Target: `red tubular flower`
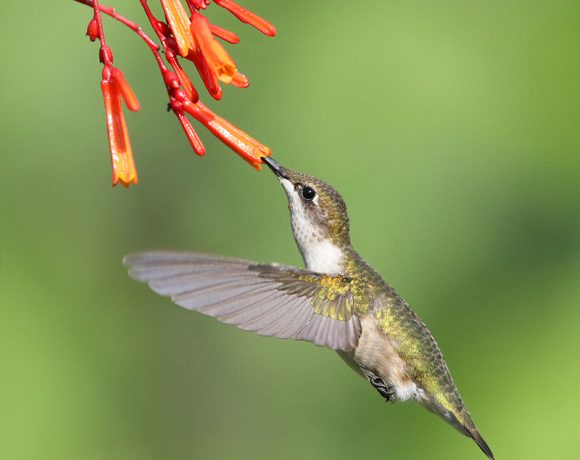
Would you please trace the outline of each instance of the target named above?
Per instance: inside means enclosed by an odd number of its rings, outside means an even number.
[[[239,72],[235,63],[217,38],[233,44],[239,43],[239,38],[235,33],[212,24],[200,13],[212,4],[211,0],[160,0],[166,21],[159,20],[153,13],[147,0],[138,0],[160,43],[151,39],[138,24],[119,14],[114,8],[101,5],[99,0],[74,0],[92,7],[94,12],[86,33],[92,41],[99,39],[100,45],[99,57],[104,66],[101,84],[104,97],[114,185],[120,183],[127,186],[138,181],[132,150],[122,106],[122,99],[129,110],[138,111],[140,106],[136,97],[121,71],[113,65],[113,54],[106,42],[100,13],[110,16],[136,33],[152,52],[166,87],[171,109],[177,117],[195,153],[203,156],[206,150],[188,118],[190,114],[256,169],[260,170],[261,158],[271,154],[271,150],[213,112],[199,101],[199,94],[178,59],[179,55],[193,62],[205,86],[212,97],[219,100],[222,96],[221,82],[241,88],[249,86],[248,78]],[[213,0],[218,5],[229,11],[242,21],[250,24],[267,35],[273,36],[277,32],[271,24],[230,0]],[[186,12],[184,5],[188,7],[191,15]]]
[[[107,130],[108,134],[112,165],[113,173],[113,185],[120,183],[126,187],[132,183],[137,185],[138,179],[125,118],[123,113],[121,100],[124,99],[127,106],[138,110],[139,104],[133,92],[119,70],[107,65],[103,70],[103,77],[101,83],[105,105]]]
[[[271,36],[276,36],[276,28],[272,24],[255,14],[247,10],[234,2],[230,0],[213,0],[216,4],[229,11],[241,21],[249,24],[266,35]]]
[[[206,106],[202,102],[195,103],[183,103],[183,109],[193,116],[199,121],[217,137],[242,157],[246,161],[257,170],[261,170],[261,158],[271,155],[271,150],[226,120],[216,115]]]
[[[196,45],[201,52],[211,71],[217,75],[218,79],[227,84],[229,84],[237,71],[235,63],[219,42],[213,37],[208,20],[199,13],[194,11],[191,18],[190,30],[194,37]]]

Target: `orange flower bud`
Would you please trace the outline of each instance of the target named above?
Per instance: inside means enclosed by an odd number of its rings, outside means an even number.
[[[214,0],[214,3],[228,10],[241,21],[249,24],[266,35],[271,36],[276,36],[276,28],[272,24],[255,14],[247,10],[234,2],[230,0]]]
[[[205,147],[187,117],[179,107],[178,105],[172,102],[172,107],[194,151],[199,157],[205,155],[206,151]]]
[[[228,30],[210,23],[209,25],[211,33],[216,36],[232,44],[237,44],[240,40],[238,36],[234,33]]]
[[[199,96],[195,88],[187,75],[177,60],[175,60],[173,68],[178,78],[180,83],[188,97],[193,103],[198,102]]]

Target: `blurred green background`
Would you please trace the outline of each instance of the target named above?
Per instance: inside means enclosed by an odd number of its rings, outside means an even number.
[[[128,252],[157,248],[192,249],[264,261],[302,264],[291,236],[284,193],[269,172],[256,173],[202,128],[197,129],[209,150],[203,160],[194,156],[174,116],[165,112],[166,96],[149,52],[132,33],[107,18],[105,28],[117,62],[141,99],[142,112],[127,116],[140,177],[138,187],[112,189],[96,46],[83,37],[91,10],[69,2],[2,2],[4,53],[0,147],[0,458],[5,459],[344,459],[357,458],[424,459],[483,459],[476,445],[413,403],[388,406],[331,351],[308,344],[258,337],[179,308],[128,278],[120,259]],[[437,337],[474,419],[499,459],[580,459],[580,53],[580,10],[577,0],[464,2],[448,0],[310,1],[243,0],[243,5],[274,22],[280,35],[267,39],[214,6],[207,13],[216,23],[238,32],[243,41],[229,50],[253,85],[245,91],[226,87],[223,101],[215,103],[202,91],[202,97],[213,109],[273,148],[275,158],[287,166],[322,177],[339,189],[349,205],[354,246],[414,307]],[[145,23],[137,1],[110,1],[124,14]]]

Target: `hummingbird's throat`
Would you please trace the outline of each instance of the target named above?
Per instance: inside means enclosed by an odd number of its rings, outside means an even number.
[[[307,217],[293,210],[292,213],[292,229],[295,240],[303,257],[306,268],[319,273],[332,274],[344,274],[345,268],[345,256],[343,250],[325,235],[323,235],[321,229],[310,222]]]
[[[320,214],[320,210],[310,205],[305,205],[296,192],[293,183],[282,177],[280,180],[287,194],[291,216],[291,224],[294,237],[303,258],[306,268],[315,272],[329,274],[345,274],[345,253],[332,239],[328,228]],[[318,197],[314,197],[313,205],[317,205]]]

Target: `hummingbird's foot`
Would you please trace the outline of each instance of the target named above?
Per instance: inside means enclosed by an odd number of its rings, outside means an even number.
[[[396,391],[394,385],[388,384],[383,380],[379,377],[374,374],[370,373],[367,377],[369,381],[375,388],[379,393],[379,394],[385,398],[387,402],[394,402]]]

